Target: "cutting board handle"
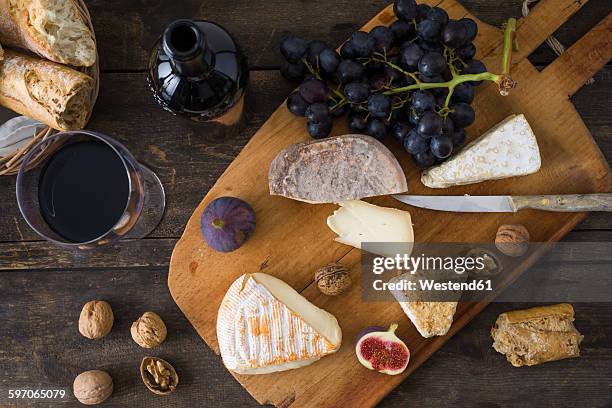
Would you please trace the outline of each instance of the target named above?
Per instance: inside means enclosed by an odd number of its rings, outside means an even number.
[[[528,208],[559,212],[578,212],[599,211],[612,212],[612,193],[604,193],[600,194],[563,195],[522,196],[516,196],[512,197],[513,202],[517,210],[526,209]]]

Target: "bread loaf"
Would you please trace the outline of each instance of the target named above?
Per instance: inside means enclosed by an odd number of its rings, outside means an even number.
[[[92,33],[80,15],[74,0],[0,0],[0,42],[6,46],[25,48],[55,62],[76,66],[91,66],[95,63],[97,55]]]
[[[93,89],[93,78],[68,67],[45,60],[19,54],[13,51],[5,50],[4,60],[0,62],[0,104],[14,111],[44,123],[57,130],[75,130],[84,128],[91,107],[91,96]]]
[[[500,315],[491,331],[494,342],[493,346],[496,351],[506,355],[507,360],[514,366],[519,367],[525,365],[529,366],[551,361],[574,357],[578,357],[580,352],[579,347],[583,337],[573,325],[574,317],[574,311],[572,305],[568,304],[553,305],[509,312]]]

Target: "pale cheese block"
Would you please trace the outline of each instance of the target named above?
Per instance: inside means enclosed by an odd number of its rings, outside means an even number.
[[[349,134],[324,139],[295,144],[279,152],[271,164],[269,171],[269,190],[271,195],[278,195],[293,199],[310,203],[332,203],[369,197],[406,192],[408,188],[405,175],[395,156],[381,143],[372,137],[365,135]]]
[[[376,246],[373,252],[379,255],[392,257],[399,253],[409,255],[412,251],[414,236],[410,213],[406,211],[378,206],[359,200],[340,202],[340,208],[327,218],[327,226],[338,235],[335,241],[361,249],[364,242],[378,243],[396,243],[392,245],[386,245]]]
[[[421,180],[423,184],[431,188],[443,188],[455,185],[460,185],[476,183],[488,180],[492,180],[531,174],[537,172],[541,166],[541,158],[536,138],[528,122],[523,114],[510,116],[472,142],[453,157],[441,164],[426,170],[422,173]]]
[[[262,273],[241,275],[230,287],[221,304],[217,319],[217,334],[221,355],[226,368],[240,374],[262,374],[293,369],[311,364],[326,355],[336,352],[341,345],[342,333],[336,318],[326,311],[314,305],[283,281],[270,275]]]

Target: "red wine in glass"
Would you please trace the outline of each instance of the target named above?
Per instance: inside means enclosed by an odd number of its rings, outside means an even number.
[[[32,229],[44,238],[59,244],[81,248],[90,248],[122,238],[140,238],[149,234],[157,225],[161,219],[165,205],[165,197],[163,187],[155,174],[146,167],[137,162],[125,147],[110,137],[91,131],[57,133],[38,143],[25,157],[17,178],[17,199],[21,213]],[[41,150],[52,152],[34,169],[27,171],[31,161],[37,159]]]
[[[38,198],[42,216],[52,230],[69,242],[87,242],[101,236],[117,224],[125,211],[129,195],[129,175],[120,157],[111,147],[100,141],[83,141],[70,144],[53,155],[44,166],[39,177]]]

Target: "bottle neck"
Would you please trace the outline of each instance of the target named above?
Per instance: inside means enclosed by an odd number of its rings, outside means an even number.
[[[207,74],[212,68],[214,64],[214,55],[207,46],[205,35],[193,21],[189,20],[177,20],[170,24],[163,33],[162,40],[162,46],[165,53],[170,59],[173,69],[182,76],[195,77]]]

